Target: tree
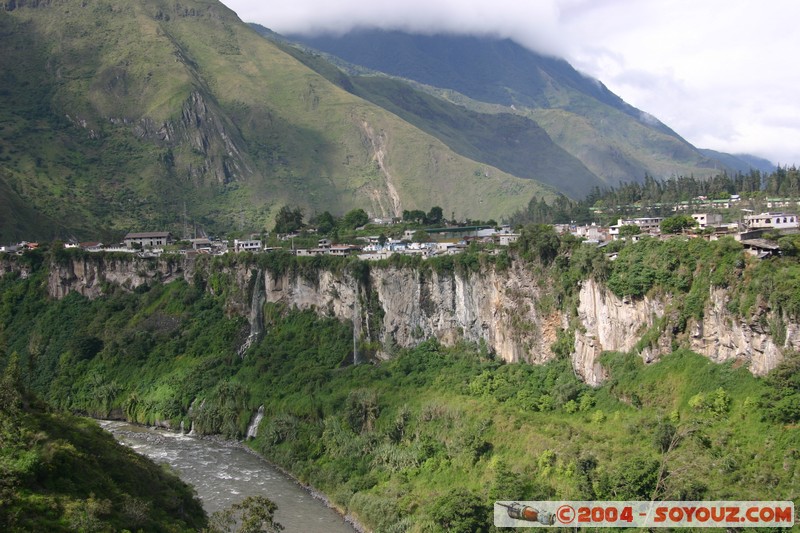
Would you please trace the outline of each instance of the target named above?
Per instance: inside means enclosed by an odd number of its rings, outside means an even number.
[[[777,240],[780,247],[781,254],[787,256],[792,256],[792,257],[800,255],[800,235],[792,235],[788,236],[782,237]]]
[[[0,415],[9,415],[9,421],[13,421],[22,406],[21,379],[21,374],[19,364],[19,355],[14,351],[8,359],[8,360],[0,381]],[[5,417],[1,417],[0,421],[6,422]],[[1,430],[5,424],[0,423]],[[0,443],[2,440],[2,436],[0,436]]]
[[[369,216],[364,210],[359,208],[350,211],[345,215],[341,221],[341,226],[346,229],[354,229],[358,227],[363,226],[369,222]]]
[[[303,227],[303,217],[304,217],[302,209],[299,207],[292,208],[288,206],[283,206],[277,214],[274,231],[281,234],[291,233],[300,229]]]
[[[518,241],[518,245],[524,257],[531,259],[536,258],[540,259],[544,264],[548,264],[557,256],[560,245],[560,240],[553,227],[549,225],[541,224],[529,224],[522,229],[521,235]]]
[[[605,472],[594,486],[598,498],[613,500],[650,500],[653,495],[659,481],[659,474],[662,465],[658,459],[638,456],[620,461],[618,466],[609,472]]]
[[[229,508],[214,513],[211,518],[209,531],[213,533],[276,533],[283,530],[283,526],[275,520],[274,515],[278,505],[263,496],[249,496],[241,502],[233,504]]]
[[[403,221],[421,224],[424,223],[426,216],[425,212],[421,210],[404,210],[403,213]]]
[[[490,508],[484,504],[479,495],[464,489],[453,489],[435,502],[431,511],[431,516],[438,526],[446,531],[470,533],[488,531],[492,516]]]
[[[633,224],[624,225],[619,228],[619,233],[620,237],[628,238],[640,234],[641,230],[640,226]]]
[[[347,398],[345,406],[345,418],[353,431],[357,433],[369,432],[373,430],[375,422],[380,414],[380,410],[377,395],[374,390],[359,389],[350,392]]]
[[[660,224],[661,233],[672,234],[676,234],[680,233],[685,229],[693,227],[698,223],[690,216],[686,215],[676,215],[665,219]]]
[[[316,218],[315,224],[319,234],[327,235],[335,228],[336,224],[336,220],[330,212],[325,211]]]
[[[425,218],[427,224],[438,225],[442,224],[443,218],[443,212],[442,208],[438,206],[433,206]]]
[[[422,230],[417,230],[412,237],[412,241],[416,243],[424,243],[430,241],[430,237],[426,231]]]

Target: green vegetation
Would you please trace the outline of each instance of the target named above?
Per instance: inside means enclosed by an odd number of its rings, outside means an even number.
[[[214,513],[210,520],[210,533],[277,533],[283,530],[283,526],[274,520],[274,516],[277,506],[270,500],[262,496],[249,496],[241,502],[232,504],[230,508]]]
[[[7,358],[0,389],[0,526],[5,531],[119,531],[123,530],[170,531],[195,531],[206,525],[206,515],[191,488],[179,480],[175,474],[116,442],[110,434],[100,429],[94,421],[51,411],[24,390],[22,375],[16,355]]]
[[[663,220],[660,224],[660,229],[663,234],[678,234],[697,225],[697,223],[690,215],[674,215],[676,216],[669,217]]]
[[[79,0],[69,0],[33,6],[28,2],[8,3],[0,18],[0,86],[0,168],[0,241],[62,238],[97,239],[111,242],[130,230],[171,230],[178,236],[188,222],[220,235],[232,230],[261,231],[271,227],[281,206],[298,204],[308,213],[326,210],[339,214],[358,208],[378,215],[389,210],[392,186],[402,204],[409,207],[446,203],[462,217],[495,216],[518,209],[530,195],[548,193],[542,185],[454,153],[445,144],[379,107],[343,91],[257,35],[218,1],[188,0],[165,8],[164,2],[111,0],[85,5]]]
[[[60,301],[48,301],[43,293],[44,267],[37,266],[26,280],[7,273],[0,281],[0,336],[6,353],[18,352],[20,379],[59,408],[143,422],[194,423],[195,431],[242,438],[253,413],[263,404],[266,414],[252,447],[331,497],[334,503],[377,530],[488,531],[494,499],[794,499],[800,492],[797,432],[783,423],[797,423],[797,358],[791,357],[766,380],[754,378],[743,368],[716,364],[682,349],[646,367],[636,355],[607,354],[602,361],[611,378],[595,391],[575,379],[569,359],[568,332],[556,341],[557,359],[541,367],[495,361],[483,347],[462,344],[447,348],[429,340],[412,349],[393,348],[393,360],[352,366],[352,328],[333,319],[269,304],[264,307],[265,336],[241,357],[236,354],[249,329],[243,319],[225,314],[233,284],[224,261],[244,261],[244,256],[213,263],[208,281],[147,286],[131,294],[116,290],[92,302],[73,294]],[[765,280],[797,266],[782,260],[755,264],[744,262],[740,247],[729,242],[643,240],[623,247],[616,262],[609,264],[596,248],[558,239],[545,227],[532,226],[523,233],[520,252],[529,256],[531,266],[549,263],[554,272],[558,306],[573,306],[575,280],[594,274],[626,295],[665,291],[683,296],[688,314],[694,294],[744,278]],[[360,263],[343,259],[328,264],[277,254],[252,258],[254,267],[296,270],[312,277],[317,268],[350,269],[365,280]],[[469,254],[425,262],[426,268],[478,273],[492,255]],[[635,263],[656,267],[653,257],[674,258],[672,264],[636,273]],[[744,306],[750,289],[731,286]],[[361,353],[368,353],[369,339],[362,339]],[[788,305],[777,289],[776,305]]]
[[[299,207],[291,208],[288,206],[284,206],[277,212],[274,229],[275,233],[285,234],[292,233],[299,230],[303,227],[303,210]]]

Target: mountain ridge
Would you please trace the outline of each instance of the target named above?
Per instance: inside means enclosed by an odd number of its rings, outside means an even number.
[[[462,218],[497,218],[525,204],[534,193],[551,197],[555,192],[532,180],[520,178],[452,152],[444,144],[377,106],[340,89],[257,35],[217,0],[190,0],[177,5],[161,0],[137,2],[64,0],[60,2],[0,2],[0,32],[9,37],[0,42],[2,74],[0,92],[16,105],[0,110],[1,181],[39,218],[59,221],[61,226],[45,223],[0,228],[0,239],[91,238],[113,239],[130,230],[171,229],[177,233],[187,220],[217,233],[270,230],[273,217],[283,204],[300,205],[308,215],[327,209],[339,214],[360,206],[375,216],[400,215],[398,211],[442,205]]]
[[[423,35],[391,30],[360,29],[341,35],[309,36],[291,33],[283,38],[367,69],[410,80],[432,88],[438,95],[455,102],[474,110],[491,106],[503,106],[512,112],[531,118],[546,131],[554,142],[580,161],[607,185],[613,186],[623,182],[642,181],[646,175],[665,178],[677,175],[709,176],[718,171],[736,171],[741,162],[731,166],[694,147],[673,130],[651,115],[628,104],[612,92],[600,81],[580,73],[564,60],[540,55],[506,39],[460,35]]]
[[[603,182],[594,175],[578,160],[552,141],[547,133],[532,119],[505,109],[490,113],[475,111],[449,101],[403,80],[384,75],[354,75],[340,69],[341,65],[332,64],[329,57],[322,57],[291,45],[280,36],[258,24],[251,24],[260,34],[276,42],[283,50],[345,90],[384,108],[424,131],[439,138],[454,151],[472,159],[484,162],[517,176],[536,180],[551,186],[568,196],[581,197],[593,188],[603,186]],[[343,66],[348,70],[355,70],[359,67]]]

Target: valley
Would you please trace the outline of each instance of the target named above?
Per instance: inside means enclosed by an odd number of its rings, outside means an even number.
[[[797,490],[795,385],[797,308],[793,298],[797,268],[795,259],[752,260],[734,242],[652,241],[628,244],[611,264],[587,245],[564,246],[547,262],[537,247],[547,243],[530,235],[517,243],[511,264],[496,263],[492,255],[460,256],[419,261],[365,263],[353,259],[240,254],[187,262],[169,257],[147,260],[75,252],[26,256],[3,263],[1,319],[6,349],[31,362],[31,387],[58,408],[203,434],[243,438],[257,413],[264,413],[250,447],[328,495],[334,505],[374,531],[437,529],[455,519],[450,501],[468,502],[464,530],[486,527],[494,499],[792,499]],[[717,339],[732,338],[736,327],[749,328],[750,348],[733,343],[727,356],[721,343],[711,359],[691,352]],[[657,266],[652,257],[674,257],[676,262]],[[773,287],[768,300],[758,295],[765,283]],[[709,339],[696,336],[700,325]]]
[[[217,0],[0,0],[0,529],[4,531],[280,531],[372,531],[384,533],[493,532],[496,501],[776,501],[800,506],[800,172],[796,166],[694,146],[676,130],[561,58],[528,49],[501,32],[415,32],[410,26],[348,26],[353,11],[338,32],[280,33],[247,20]],[[691,81],[627,70],[614,79],[643,90],[660,79],[659,97],[682,99]],[[790,134],[791,109],[760,109],[777,85],[761,82],[748,104]],[[711,124],[702,139],[739,147],[742,130],[732,117]],[[583,52],[623,67],[623,54],[598,42]],[[733,79],[717,99],[727,103],[745,82]],[[697,50],[699,80],[712,64]],[[588,8],[569,1],[574,16]]]

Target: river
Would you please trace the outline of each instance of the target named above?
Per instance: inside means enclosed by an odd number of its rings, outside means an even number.
[[[287,533],[298,532],[352,533],[356,530],[339,515],[282,472],[261,458],[245,450],[236,443],[210,439],[204,439],[182,434],[145,428],[115,421],[100,421],[101,426],[112,433],[119,441],[157,462],[164,462],[173,467],[184,481],[194,486],[203,505],[209,515],[251,495],[265,496],[277,504],[276,520],[284,526]]]

